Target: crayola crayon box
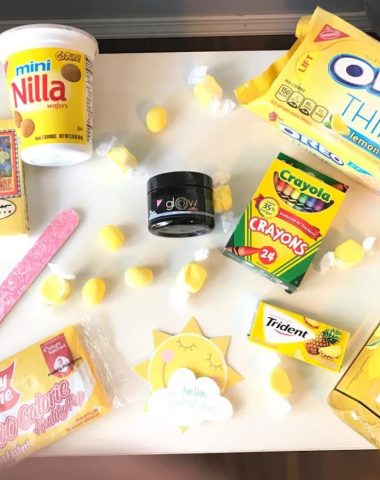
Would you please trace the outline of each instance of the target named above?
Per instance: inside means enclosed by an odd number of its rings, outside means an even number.
[[[23,167],[21,159],[19,155],[17,136],[13,120],[0,120],[0,235],[7,235],[22,234],[26,233],[28,229],[27,210],[26,198],[24,184]]]
[[[224,250],[224,255],[245,264],[281,286],[289,293],[293,292],[300,284],[312,260],[328,230],[345,197],[347,186],[281,153],[272,163],[259,185]]]
[[[380,42],[362,32],[342,19],[318,7],[311,16],[300,17],[295,33],[297,40],[288,52],[269,67],[263,74],[248,81],[236,89],[238,102],[252,112],[261,116],[291,139],[322,159],[380,193]]]
[[[366,438],[375,446],[380,449],[380,324],[379,324],[338,383],[330,394],[328,400],[330,406],[338,417],[349,426]]]

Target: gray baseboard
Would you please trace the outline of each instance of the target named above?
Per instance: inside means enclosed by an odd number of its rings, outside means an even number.
[[[46,19],[33,23],[58,23],[70,25],[86,30],[99,39],[138,38],[203,37],[245,36],[254,35],[273,35],[294,34],[296,24],[301,14],[248,15],[240,16],[209,16],[189,17],[185,16],[173,17],[130,18],[78,19]],[[339,16],[366,32],[372,30],[365,11],[358,12],[340,12]],[[30,20],[0,20],[0,32],[13,27],[30,23]]]

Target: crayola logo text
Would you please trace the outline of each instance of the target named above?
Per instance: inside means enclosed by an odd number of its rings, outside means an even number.
[[[371,93],[376,95],[380,95],[380,69],[375,67],[370,63],[365,60],[353,55],[342,54],[334,57],[329,64],[329,72],[333,79],[339,83],[350,88],[365,89]]]
[[[326,202],[329,202],[331,197],[329,193],[325,191],[323,187],[317,187],[299,178],[292,174],[289,170],[286,169],[281,171],[279,175],[281,179],[288,183],[292,183],[302,192],[307,192],[313,196],[321,199]]]

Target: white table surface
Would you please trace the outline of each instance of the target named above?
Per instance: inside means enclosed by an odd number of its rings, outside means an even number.
[[[66,305],[52,309],[42,306],[37,294],[42,275],[33,285],[0,326],[0,357],[4,358],[33,342],[87,315],[100,317],[109,322],[116,347],[128,366],[149,358],[153,350],[152,328],[177,333],[194,314],[207,336],[233,335],[227,357],[228,363],[245,375],[245,381],[225,393],[235,406],[235,415],[226,424],[208,423],[182,433],[159,419],[153,420],[143,410],[147,392],[146,384],[131,372],[132,404],[105,417],[44,450],[41,455],[69,455],[342,449],[367,449],[371,445],[335,417],[327,405],[326,397],[340,376],[290,359],[283,359],[295,384],[292,413],[278,417],[270,409],[261,374],[267,351],[248,342],[246,336],[251,320],[254,297],[269,300],[348,330],[353,334],[344,367],[351,361],[380,317],[380,298],[377,287],[380,274],[380,251],[353,269],[345,272],[336,270],[323,277],[315,268],[321,255],[341,240],[351,237],[359,240],[368,235],[380,236],[380,198],[295,145],[262,120],[240,108],[222,118],[213,118],[196,103],[185,81],[190,70],[196,64],[208,65],[229,96],[237,85],[265,69],[281,52],[208,52],[194,53],[100,55],[95,64],[95,138],[107,130],[120,134],[150,174],[179,169],[199,170],[210,174],[219,169],[231,171],[235,211],[240,215],[272,159],[280,150],[351,184],[347,198],[302,285],[296,293],[290,295],[247,268],[215,252],[209,263],[209,278],[205,287],[182,308],[175,308],[169,298],[180,266],[192,260],[196,248],[203,247],[223,248],[228,238],[219,225],[211,234],[196,239],[166,239],[153,236],[147,230],[146,179],[123,176],[107,159],[97,158],[79,166],[60,168],[25,167],[31,232],[28,238],[1,238],[0,281],[32,244],[36,236],[60,210],[70,207],[78,209],[82,219],[79,228],[53,261],[77,273],[76,291]],[[84,279],[96,275],[104,276],[110,288],[105,303],[89,309],[81,302],[80,289]],[[123,284],[123,271],[134,263],[154,266],[156,276],[150,290],[132,291]],[[124,226],[129,240],[122,251],[107,254],[97,242],[97,229],[108,223]],[[163,104],[169,111],[169,127],[155,137],[144,128],[144,113],[151,104]],[[4,80],[1,76],[0,116],[7,116],[7,103],[4,99]]]

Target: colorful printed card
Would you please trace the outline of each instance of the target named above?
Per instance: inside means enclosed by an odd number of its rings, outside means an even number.
[[[5,235],[24,234],[28,231],[27,210],[22,161],[19,156],[17,138],[15,128],[11,119],[6,121],[0,121],[0,235]]]

